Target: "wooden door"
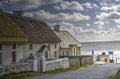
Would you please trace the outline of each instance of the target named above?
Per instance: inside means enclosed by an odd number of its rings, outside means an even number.
[[[2,64],[2,53],[0,53],[0,64]]]

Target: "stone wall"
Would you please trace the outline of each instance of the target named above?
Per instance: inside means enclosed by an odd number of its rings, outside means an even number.
[[[20,64],[16,64],[6,65],[1,65],[0,68],[0,75],[8,74],[13,73],[24,71],[28,71],[32,70],[31,65],[27,63],[18,63]]]
[[[80,66],[88,64],[93,64],[93,56],[90,56],[87,55],[83,56],[71,56],[67,57],[69,58],[69,65],[72,66],[80,65]]]
[[[46,71],[51,70],[57,69],[60,68],[68,68],[69,66],[69,59],[67,58],[60,58],[62,59],[58,59],[49,61],[46,62]]]

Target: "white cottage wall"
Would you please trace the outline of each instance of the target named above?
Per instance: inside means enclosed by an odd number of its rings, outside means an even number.
[[[23,55],[24,51],[23,48],[24,50],[23,46],[25,45],[20,44],[22,45],[16,45],[16,58],[17,58],[16,62],[19,62],[22,58],[23,60]]]
[[[2,52],[1,50],[2,56],[2,63],[3,65],[7,65],[12,64],[12,51],[15,51],[16,53],[16,62],[17,62],[21,61],[19,60],[23,58],[23,45],[16,45],[16,49],[12,49],[12,44],[7,44],[9,45],[2,45]]]
[[[12,55],[11,54],[12,52],[11,45],[2,45],[2,52],[1,50],[2,56],[2,63],[3,65],[7,65],[11,64],[12,60]]]
[[[39,49],[40,49],[42,45],[49,45],[46,43],[42,43],[44,44],[33,44],[33,49],[29,49],[29,44],[16,44],[16,49],[12,49],[12,44],[4,45],[2,45],[2,50],[0,51],[2,54],[2,63],[3,65],[7,65],[12,64],[12,51],[15,51],[16,53],[16,62],[18,62],[23,58],[24,58],[28,57],[31,53],[35,55]],[[58,53],[59,47],[59,46],[58,42],[55,49],[55,43],[50,43],[50,47],[49,58],[55,58],[55,50],[57,54],[57,58],[58,56],[58,55],[59,51]]]
[[[50,58],[56,58],[55,55],[55,51],[57,55],[57,59],[58,58],[59,52],[59,43],[53,43],[51,43],[50,46]],[[55,45],[55,44],[56,44],[56,48]]]

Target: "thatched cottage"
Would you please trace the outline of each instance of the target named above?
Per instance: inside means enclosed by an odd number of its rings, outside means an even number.
[[[38,56],[41,54],[42,54],[47,58],[54,58],[58,57],[58,53],[59,45],[60,41],[61,41],[56,35],[50,28],[46,23],[40,20],[32,19],[34,18],[25,17],[23,16],[23,12],[21,11],[14,11],[13,14],[3,12],[2,10],[0,13],[0,64],[6,65],[9,64],[18,62],[24,58],[28,57],[31,54]]]
[[[68,31],[60,30],[60,26],[58,25],[57,25],[54,27],[54,31],[56,34],[60,39],[61,40],[60,45],[60,56],[80,56],[81,52],[80,49],[81,51],[81,44],[71,35]]]

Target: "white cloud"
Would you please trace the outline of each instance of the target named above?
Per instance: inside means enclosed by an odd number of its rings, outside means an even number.
[[[105,6],[101,7],[101,10],[108,11],[110,10],[115,11],[120,11],[120,4],[117,5],[107,6]]]
[[[37,8],[41,6],[41,5],[52,4],[57,3],[63,1],[61,0],[9,0],[9,3],[8,4],[13,7],[16,8],[29,9]]]
[[[109,29],[109,33],[115,34],[120,33],[120,25],[116,25],[118,26],[114,26],[114,27]]]
[[[116,19],[118,20],[113,20],[114,22],[120,25],[120,19]]]
[[[66,2],[59,2],[61,3],[53,7],[58,10],[66,10],[67,9],[72,10],[76,10],[80,11],[84,10],[84,9],[80,3],[75,1],[70,2],[64,1]]]
[[[106,30],[108,31],[103,30],[99,29],[101,30],[89,29],[84,29],[81,27],[75,26],[74,24],[67,22],[61,22],[59,23],[60,25],[62,30],[66,30],[70,32],[77,40],[82,41],[107,41],[118,40],[116,39],[120,38],[120,26],[118,26],[118,25],[113,27],[113,28]],[[56,22],[55,24],[57,24]]]
[[[87,23],[86,26],[91,26],[91,24]]]
[[[85,8],[90,8],[91,9],[99,6],[95,5],[97,4],[86,2],[88,3],[84,3],[83,6],[87,7]]]
[[[73,34],[79,41],[103,41],[104,40],[105,41],[105,40],[109,40],[109,38],[110,37],[108,33],[108,31],[105,31],[105,30],[95,30],[95,29],[83,29],[82,27],[76,27],[77,30],[76,30],[76,32],[74,32],[75,34]],[[109,36],[109,37],[106,36]],[[75,31],[75,29],[74,30]],[[79,30],[78,30],[79,29]]]
[[[96,16],[96,18],[101,19],[99,20],[106,19],[120,19],[120,13],[118,12],[112,11],[114,12],[105,13],[101,13],[101,14]]]
[[[105,23],[101,21],[97,21],[93,23],[96,24],[98,27],[98,29],[103,29],[104,24]]]
[[[114,1],[119,2],[120,0],[116,0]]]
[[[94,21],[94,24],[102,26],[100,25],[104,25],[104,22],[100,21],[96,21],[95,23]]]
[[[75,12],[77,13],[73,12],[75,13],[64,13],[52,14],[43,10],[40,10],[40,11],[29,13],[24,14],[27,16],[33,17],[39,19],[53,21],[75,21],[88,20],[90,19],[90,16],[82,15],[84,14],[79,13]]]
[[[107,31],[103,30],[87,29],[85,30],[81,29],[83,30],[77,33],[79,34],[74,34],[76,38],[80,41],[111,41],[120,39],[120,30],[120,26],[116,28],[114,28],[112,29]],[[116,29],[118,29],[119,27],[119,30]],[[117,37],[117,38],[116,39],[116,37]]]

